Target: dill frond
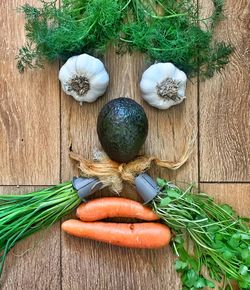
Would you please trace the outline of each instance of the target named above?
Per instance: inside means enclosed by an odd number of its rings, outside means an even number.
[[[187,73],[189,77],[195,76],[199,72],[202,77],[211,77],[215,72],[220,71],[229,60],[232,49],[230,45],[223,43],[213,43],[213,29],[222,18],[223,0],[213,0],[214,6],[214,11],[210,17],[211,26],[205,29],[201,29],[198,8],[192,1],[184,0],[179,1],[173,0],[69,0],[63,0],[59,8],[56,1],[48,2],[42,1],[42,8],[36,8],[28,4],[23,5],[20,9],[25,15],[26,22],[25,26],[27,42],[19,51],[17,58],[17,67],[22,72],[26,67],[30,68],[41,67],[47,61],[51,62],[57,59],[65,60],[72,55],[80,54],[85,52],[99,56],[103,55],[109,44],[116,46],[118,52],[139,51],[146,54],[151,62],[171,62]]]

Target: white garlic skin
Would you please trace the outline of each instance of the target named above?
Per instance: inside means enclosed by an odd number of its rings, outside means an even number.
[[[104,94],[107,88],[109,81],[109,76],[105,68],[103,63],[98,59],[94,57],[87,54],[81,54],[81,55],[70,57],[66,62],[61,68],[59,72],[59,79],[61,82],[62,88],[65,93],[72,96],[76,100],[80,102],[94,102],[98,98]],[[82,76],[88,79],[89,83],[89,90],[84,95],[80,95],[79,93],[74,90],[72,90],[69,82],[77,76]]]
[[[140,87],[142,94],[142,98],[146,100],[150,105],[159,109],[167,109],[182,102],[185,98],[185,93],[187,78],[186,74],[180,70],[171,63],[157,63],[152,65],[143,73],[142,78],[140,83]],[[166,78],[170,78],[178,83],[178,99],[174,100],[164,98],[159,96],[157,92],[157,85],[166,79]]]

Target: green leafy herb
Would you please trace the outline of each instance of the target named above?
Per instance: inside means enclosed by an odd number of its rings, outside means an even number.
[[[250,230],[244,219],[238,216],[230,206],[217,204],[212,198],[203,193],[194,193],[191,186],[184,191],[166,180],[158,179],[158,184],[160,188],[160,192],[151,203],[154,210],[168,226],[172,229],[174,237],[172,243],[173,248],[178,257],[175,266],[176,270],[181,273],[181,277],[183,285],[183,289],[201,289],[205,287],[215,288],[214,280],[223,283],[223,289],[233,289],[231,280],[236,281],[241,289],[250,289]],[[206,278],[202,273],[205,268],[211,278]],[[189,241],[192,241],[193,248],[191,252],[187,245],[190,245]]]
[[[0,217],[1,221],[0,228],[0,277],[1,275],[6,257],[11,248],[19,241],[32,234],[41,230],[49,227],[65,215],[71,212],[79,205],[81,201],[78,196],[76,191],[73,187],[72,182],[68,182],[47,189],[23,195],[0,195]]]
[[[197,75],[198,71],[202,77],[212,77],[214,73],[221,70],[228,61],[232,50],[231,46],[222,42],[217,43],[212,40],[213,30],[217,23],[223,18],[222,10],[223,0],[213,0],[214,10],[210,18],[210,25],[206,25],[206,29],[202,29],[200,25],[206,21],[199,18],[198,6],[193,4],[193,1],[185,0],[178,1],[174,0],[68,0],[63,0],[59,8],[55,0],[51,2],[42,1],[42,8],[35,8],[27,3],[19,9],[25,14],[26,22],[25,27],[27,40],[27,44],[20,49],[17,58],[17,68],[22,72],[27,67],[31,68],[40,67],[47,61],[51,62],[57,59],[65,60],[70,56],[85,52],[97,55],[102,55],[109,44],[115,45],[119,53],[136,50],[146,54],[151,61],[171,62],[184,71],[191,77]]]

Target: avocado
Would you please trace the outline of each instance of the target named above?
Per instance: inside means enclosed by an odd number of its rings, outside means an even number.
[[[100,142],[107,155],[112,159],[118,162],[128,162],[135,158],[146,139],[148,131],[148,120],[143,107],[133,100],[128,98],[118,98],[110,101],[103,107],[98,116],[97,125],[97,131]]]

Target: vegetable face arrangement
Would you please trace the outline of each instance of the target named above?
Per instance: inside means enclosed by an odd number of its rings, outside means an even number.
[[[232,281],[236,282],[241,289],[250,289],[250,231],[247,223],[248,219],[238,216],[230,206],[217,204],[214,199],[203,193],[194,193],[192,185],[183,190],[165,179],[158,178],[157,183],[145,172],[153,164],[170,169],[179,169],[187,160],[191,151],[187,150],[178,162],[171,162],[153,157],[140,156],[136,157],[147,136],[148,130],[148,120],[143,108],[133,100],[126,98],[119,98],[108,102],[100,112],[97,123],[97,133],[101,144],[107,155],[101,154],[96,161],[87,160],[75,153],[70,153],[71,158],[78,161],[82,177],[47,189],[23,195],[0,195],[0,273],[1,275],[7,254],[20,240],[42,229],[47,228],[75,209],[78,218],[65,221],[62,225],[62,230],[74,236],[91,239],[125,247],[142,248],[157,248],[165,246],[170,243],[178,258],[175,264],[176,270],[181,273],[183,289],[201,289],[205,287],[215,288],[215,281],[223,283],[222,289],[232,289]],[[214,12],[208,21],[200,19],[198,9],[191,1],[157,0],[62,0],[59,7],[55,1],[50,2],[42,1],[42,8],[36,8],[27,4],[20,8],[26,18],[27,45],[20,49],[18,57],[18,67],[21,72],[26,68],[40,67],[47,61],[70,58],[61,68],[59,75],[63,90],[80,102],[92,102],[104,93],[110,80],[102,62],[86,53],[103,54],[109,44],[114,43],[118,52],[136,50],[146,54],[150,60],[161,62],[150,66],[142,76],[140,85],[142,96],[149,104],[160,109],[165,109],[184,101],[187,78],[198,74],[204,77],[210,77],[227,63],[232,47],[224,43],[213,43],[212,38],[213,29],[222,17],[222,0],[214,0]],[[101,198],[86,202],[86,198],[98,189],[108,186],[115,192],[121,192],[123,180],[133,184],[147,206],[134,201],[119,197]],[[101,220],[114,217],[136,218],[144,221],[141,223],[114,223]],[[200,27],[205,23],[206,29]],[[193,244],[192,250],[187,246]]]
[[[92,162],[72,153],[71,157],[79,161],[79,167],[83,175],[89,178],[74,178],[73,181],[40,191],[24,195],[0,195],[0,247],[1,251],[0,272],[2,271],[6,255],[17,242],[37,231],[48,227],[73,210],[77,207],[77,217],[81,220],[67,220],[62,225],[62,230],[74,236],[92,239],[120,246],[140,248],[158,248],[168,244],[172,235],[171,245],[178,258],[175,265],[177,271],[181,273],[183,289],[200,289],[206,287],[214,288],[214,281],[223,282],[224,289],[232,289],[231,280],[236,281],[241,289],[249,289],[250,281],[250,231],[246,223],[246,219],[240,217],[227,205],[219,205],[210,197],[203,193],[194,193],[191,186],[183,190],[170,182],[159,178],[156,184],[147,174],[143,173],[150,165],[150,161],[145,158],[140,157],[126,164],[120,164],[106,157]],[[81,201],[100,188],[117,182],[122,179],[134,183],[138,192],[149,207],[143,206],[137,202],[121,198],[102,198],[84,203],[80,205]],[[99,220],[114,217],[125,217],[141,219],[148,222],[127,224],[104,222]],[[118,105],[114,118],[120,117],[126,125],[126,114],[120,114]],[[158,161],[158,165],[173,168],[178,165],[172,165],[168,162]],[[193,251],[191,252],[187,245],[193,242]],[[203,269],[206,269],[209,277],[203,276]],[[132,113],[139,116],[141,112],[135,111]],[[163,224],[155,222],[160,218]],[[187,160],[185,158],[179,167]]]
[[[37,8],[26,4],[19,9],[25,14],[26,22],[25,26],[26,32],[27,44],[21,48],[17,57],[18,63],[18,69],[22,72],[26,68],[41,67],[47,61],[51,62],[57,59],[65,60],[71,56],[80,54],[84,51],[91,54],[102,55],[110,44],[114,44],[118,52],[122,53],[126,51],[139,51],[146,54],[151,61],[164,62],[171,62],[182,70],[190,77],[197,75],[198,71],[200,76],[211,77],[216,71],[220,71],[227,62],[232,49],[230,45],[220,42],[213,42],[212,37],[214,28],[222,18],[223,0],[213,0],[214,11],[208,20],[201,17],[195,1],[183,0],[178,1],[174,0],[68,0],[62,0],[60,6],[54,1],[50,2],[42,1],[42,8]]]

